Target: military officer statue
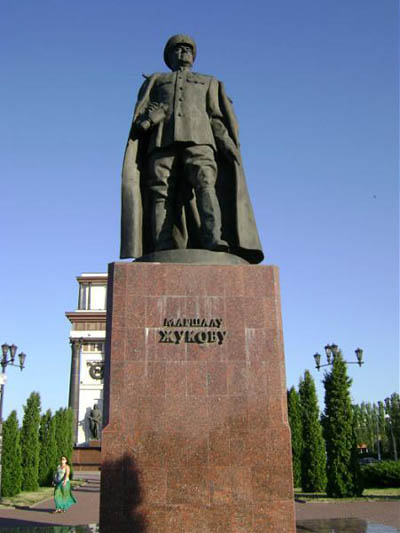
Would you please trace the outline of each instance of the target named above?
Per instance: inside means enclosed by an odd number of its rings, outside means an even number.
[[[97,404],[95,404],[93,408],[88,415],[89,425],[90,431],[93,438],[93,439],[98,440],[100,437],[100,428],[102,420],[102,414]]]
[[[175,249],[200,248],[214,251],[235,253],[251,263],[259,263],[263,257],[241,164],[236,121],[231,104],[225,93],[222,83],[212,76],[191,72],[196,55],[196,43],[188,36],[180,34],[169,38],[164,51],[164,60],[172,72],[149,75],[140,89],[124,160],[122,196],[122,224],[121,257],[137,257],[151,252]]]

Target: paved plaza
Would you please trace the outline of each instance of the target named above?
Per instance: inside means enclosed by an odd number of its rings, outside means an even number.
[[[77,505],[72,506],[66,514],[53,514],[54,508],[54,501],[50,499],[40,503],[31,508],[15,509],[0,509],[0,528],[8,528],[26,526],[44,527],[49,525],[68,526],[99,523],[99,503],[100,481],[99,473],[88,472],[81,474],[87,484],[75,489],[74,493],[78,501]],[[305,531],[305,527],[299,527],[299,524],[309,523],[309,520],[346,518],[358,518],[372,523],[385,525],[400,530],[400,501],[375,501],[371,502],[317,503],[296,503],[296,517],[298,525],[298,531]]]

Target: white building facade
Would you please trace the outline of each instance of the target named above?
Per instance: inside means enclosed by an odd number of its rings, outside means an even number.
[[[67,317],[71,323],[70,337],[71,349],[71,369],[69,399],[69,406],[73,409],[75,420],[75,445],[79,447],[88,447],[93,439],[93,435],[90,429],[89,417],[95,404],[103,413],[103,385],[106,321],[107,273],[84,273],[76,278],[79,284],[78,303],[76,311],[66,312]]]

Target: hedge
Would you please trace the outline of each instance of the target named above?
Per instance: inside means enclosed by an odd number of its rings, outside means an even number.
[[[364,465],[361,468],[362,476],[365,488],[383,488],[388,487],[392,488],[396,487],[400,487],[400,461],[381,461],[381,462]]]

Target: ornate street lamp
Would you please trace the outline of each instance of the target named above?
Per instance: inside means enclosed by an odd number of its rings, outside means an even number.
[[[327,360],[327,363],[321,365],[321,356],[319,353],[315,353],[314,356],[315,361],[317,370],[319,371],[321,367],[332,366],[336,356],[339,352],[339,347],[335,344],[330,344],[332,345],[327,344],[324,348]],[[361,367],[364,363],[362,360],[363,354],[363,350],[360,348],[356,348],[355,353],[358,361],[344,361],[345,364],[357,364]]]
[[[1,346],[2,352],[2,358],[0,362],[2,370],[0,374],[0,498],[1,500],[2,457],[2,439],[3,411],[3,407],[4,389],[7,378],[5,372],[6,368],[8,365],[16,367],[19,367],[21,371],[24,369],[24,363],[27,355],[22,352],[18,354],[19,364],[14,363],[17,350],[17,346],[15,344],[9,345],[5,343]]]

